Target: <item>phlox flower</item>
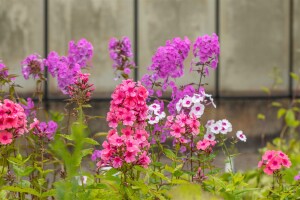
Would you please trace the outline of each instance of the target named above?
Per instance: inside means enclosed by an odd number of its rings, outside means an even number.
[[[192,103],[192,98],[188,96],[186,96],[182,101],[182,106],[188,108],[192,105],[193,101]]]
[[[21,62],[22,68],[22,73],[24,77],[26,80],[30,78],[29,77],[31,74],[35,80],[37,78],[39,77],[41,78],[43,74],[44,68],[44,62],[45,62],[41,57],[40,55],[36,54],[32,54],[27,57]]]
[[[202,140],[200,140],[197,144],[196,146],[198,150],[202,150],[204,151],[208,149],[210,147],[214,147],[216,143],[216,141],[204,139]]]
[[[13,135],[9,132],[5,130],[1,131],[0,132],[0,142],[2,145],[6,145],[12,143]]]
[[[190,114],[190,115],[194,115],[198,118],[199,118],[203,115],[205,107],[203,104],[199,103],[195,103],[191,109]]]
[[[214,141],[215,139],[215,135],[213,133],[207,132],[204,136],[205,139],[207,140]]]
[[[91,160],[94,161],[95,161],[99,158],[101,158],[101,152],[103,151],[99,150],[95,150],[92,154],[91,156]]]
[[[238,139],[244,142],[246,142],[247,138],[246,137],[243,133],[242,131],[237,131],[236,135]]]
[[[264,154],[261,161],[259,161],[258,166],[260,168],[265,168],[263,169],[266,174],[271,175],[276,171],[279,170],[284,167],[288,169],[291,165],[291,163],[287,155],[280,151],[270,150],[269,150],[264,153]]]

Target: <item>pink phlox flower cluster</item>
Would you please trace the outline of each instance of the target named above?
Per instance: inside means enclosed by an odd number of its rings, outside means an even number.
[[[98,167],[108,165],[117,168],[121,168],[125,162],[126,163],[136,165],[140,165],[147,168],[151,160],[148,155],[148,151],[150,146],[148,139],[149,135],[145,129],[148,110],[146,102],[148,95],[146,88],[142,86],[140,82],[135,82],[130,79],[121,81],[123,82],[118,85],[112,95],[112,100],[110,104],[110,109],[107,115],[107,120],[109,123],[109,127],[113,128],[109,133],[106,141],[102,144],[103,148],[101,155],[101,159],[97,164]],[[117,133],[116,129],[119,125],[121,129],[121,134]]]
[[[127,75],[131,73],[131,69],[135,67],[135,63],[132,61],[133,55],[132,51],[131,42],[129,38],[128,37],[124,37],[120,40],[119,40],[115,38],[111,38],[109,42],[109,51],[110,57],[113,61],[113,68],[116,72],[118,70],[122,72]],[[116,77],[117,80],[120,77]]]
[[[28,132],[27,127],[27,122],[26,115],[22,106],[8,99],[4,99],[3,101],[0,101],[0,143],[4,145],[9,144],[13,141],[13,138],[16,138]]]
[[[165,118],[166,116],[165,112],[161,110],[161,106],[159,104],[155,103],[154,103],[150,105],[149,104],[148,117],[147,115],[148,121],[148,123],[152,125],[155,124],[156,124],[161,120]]]
[[[75,82],[67,87],[68,94],[71,99],[75,99],[77,102],[84,103],[90,100],[91,96],[91,94],[94,90],[94,84],[90,84],[89,82],[89,78],[90,74],[86,73],[79,72],[76,76],[75,78],[76,78]]]
[[[45,62],[49,72],[54,78],[57,78],[58,86],[64,94],[68,94],[68,86],[74,84],[77,78],[77,75],[81,72],[81,68],[86,67],[87,63],[91,60],[93,53],[93,48],[91,44],[85,39],[81,39],[76,45],[72,40],[69,44],[69,56],[59,56],[57,52],[53,51],[49,53]]]
[[[36,54],[32,54],[28,56],[21,62],[22,69],[22,73],[24,77],[26,80],[29,79],[29,76],[32,75],[34,79],[43,77],[42,76],[44,71],[44,67],[45,63],[44,59],[42,59],[40,55]]]
[[[0,62],[0,78],[3,79],[7,78],[8,76],[8,70],[6,66],[2,61],[1,59]]]
[[[195,136],[199,134],[200,123],[196,116],[192,115],[187,115],[183,113],[179,114],[174,117],[173,115],[168,116],[167,119],[165,126],[170,132],[170,135],[174,137],[176,141],[180,143],[180,144],[184,144],[190,142],[190,138],[191,136]]]
[[[157,96],[162,96],[162,91],[166,91],[167,87],[174,85],[174,82],[169,79],[174,78],[178,78],[182,76],[184,72],[184,61],[187,57],[190,49],[190,42],[188,38],[184,36],[184,40],[177,37],[170,40],[166,41],[166,45],[158,48],[156,52],[152,58],[152,64],[148,67],[148,71],[152,71],[152,75],[146,74],[144,75],[141,80],[149,92],[149,95],[154,95],[154,91],[153,86],[158,86],[162,88],[156,92]]]
[[[206,151],[210,152],[212,151],[212,147],[214,147],[216,143],[216,141],[212,140],[208,140],[204,138],[203,140],[198,141],[197,145],[196,146],[198,150]]]
[[[32,130],[34,134],[40,137],[48,138],[49,140],[53,140],[54,136],[55,132],[56,133],[58,126],[56,122],[52,121],[52,120],[47,123],[48,122],[41,122],[35,118],[33,122],[30,125],[30,130]]]
[[[214,32],[212,36],[206,35],[198,37],[195,42],[193,46],[193,53],[195,57],[195,58],[199,60],[199,64],[205,66],[204,70],[205,70],[206,75],[209,75],[208,68],[209,67],[215,69],[217,68],[218,60],[218,56],[220,52],[220,47],[218,37]]]
[[[193,115],[199,118],[203,115],[205,107],[203,103],[204,103],[204,96],[200,94],[196,94],[195,92],[192,97],[187,95],[183,98],[179,100],[176,104],[176,109],[178,113],[182,112],[187,113],[190,115]]]
[[[146,122],[148,110],[148,107],[146,103],[146,100],[148,96],[148,92],[144,86],[142,86],[140,82],[135,82],[130,79],[126,80],[123,80],[123,82],[117,86],[115,90],[112,95],[112,100],[110,104],[110,109],[107,115],[107,120],[109,123],[109,127],[116,128],[120,122],[126,126],[131,126],[144,127],[146,126]]]
[[[291,163],[287,155],[282,152],[283,151],[267,150],[262,157],[262,159],[258,164],[258,168],[264,168],[263,170],[266,174],[271,175],[276,171],[279,170],[284,167],[288,169],[291,165]]]
[[[69,44],[68,56],[69,62],[73,63],[77,63],[80,67],[86,67],[88,62],[92,59],[93,55],[93,47],[91,43],[84,38],[81,38],[77,43],[77,45],[74,41],[70,41]]]
[[[36,112],[34,103],[32,99],[31,98],[27,98],[27,100],[26,104],[24,104],[20,103],[21,107],[22,106],[27,117],[33,117],[33,119],[36,115]]]
[[[243,131],[239,130],[238,132],[237,130],[236,137],[241,141],[246,142],[247,138],[245,135],[244,133],[243,135]]]
[[[104,166],[108,165],[114,168],[121,168],[125,162],[126,163],[136,165],[140,165],[147,168],[151,161],[147,153],[150,146],[149,142],[147,140],[149,136],[146,130],[134,129],[128,126],[121,130],[122,135],[119,135],[115,129],[110,130],[106,141],[104,141],[102,145],[103,149],[101,152],[101,160],[97,164],[98,167]]]

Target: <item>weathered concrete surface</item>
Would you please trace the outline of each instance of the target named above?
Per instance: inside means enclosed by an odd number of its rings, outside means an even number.
[[[272,84],[272,79],[268,74],[272,73],[272,68],[277,67],[281,70],[284,82],[283,86],[280,89],[282,93],[287,93],[288,79],[289,32],[289,1],[281,0],[250,0],[225,0],[220,2],[221,6],[220,20],[221,26],[221,76],[221,89],[223,95],[235,95],[239,93],[248,94],[258,93],[257,92],[261,86],[268,86]]]
[[[210,34],[215,31],[215,2],[206,0],[141,0],[139,3],[139,63],[140,67],[139,74],[140,77],[147,72],[146,68],[151,64],[151,57],[159,46],[163,46],[166,40],[172,39],[174,37],[181,37],[188,36],[191,41],[193,41],[199,36],[205,34]],[[191,55],[185,64],[185,75],[182,79],[178,79],[178,84],[186,84],[192,81],[197,82],[199,79],[196,73],[190,74],[189,70],[191,59]],[[210,77],[205,81],[209,83],[208,89],[211,91],[214,87],[214,73],[212,72]]]
[[[86,1],[78,0],[52,0],[48,2],[50,3],[49,16],[50,23],[49,44],[50,50],[54,50],[62,54],[66,54],[68,47],[68,42],[71,40],[78,40],[81,38],[85,38],[93,43],[95,55],[94,53],[93,64],[94,66],[91,71],[91,82],[96,85],[96,94],[93,96],[109,97],[115,86],[118,82],[113,81],[114,77],[112,67],[112,62],[109,57],[108,48],[108,42],[111,37],[129,36],[133,40],[133,0],[84,0]],[[50,86],[51,95],[56,96],[60,94],[57,89],[55,82],[56,81],[51,79]]]
[[[10,73],[21,75],[16,80],[16,82],[25,88],[17,90],[21,93],[31,92],[34,91],[35,86],[35,82],[31,80],[26,81],[22,76],[21,71],[21,67],[20,63],[26,56],[33,53],[37,53],[43,56],[43,1],[37,0],[28,0],[24,1],[14,0],[0,0],[0,58],[6,65],[9,69]]]

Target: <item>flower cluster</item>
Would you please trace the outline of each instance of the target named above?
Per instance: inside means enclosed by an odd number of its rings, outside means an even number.
[[[49,53],[45,62],[48,68],[49,72],[52,76],[57,78],[58,86],[64,94],[68,94],[68,86],[74,84],[77,78],[77,75],[81,72],[81,68],[85,67],[92,57],[93,53],[93,46],[85,39],[81,39],[76,45],[72,40],[69,44],[69,55],[60,57],[57,52],[53,51]]]
[[[282,151],[269,150],[264,153],[264,154],[261,161],[259,161],[258,166],[260,168],[264,168],[264,172],[269,175],[272,175],[275,171],[279,170],[284,167],[288,169],[291,165],[291,163],[287,155],[282,152]]]
[[[211,152],[213,146],[214,147],[216,143],[216,141],[204,138],[203,140],[198,141],[197,145],[196,146],[198,150],[206,151]]]
[[[94,151],[91,156],[91,160],[93,161],[97,161],[96,160],[101,158],[101,150],[94,150]]]
[[[8,72],[7,68],[4,63],[0,60],[0,78],[3,79],[7,78],[8,76]]]
[[[187,115],[183,113],[180,114],[175,116],[171,115],[167,117],[167,120],[165,126],[170,132],[170,135],[174,137],[176,141],[180,143],[181,144],[185,144],[190,142],[190,138],[191,136],[195,136],[199,134],[200,123],[196,116],[194,115]]]
[[[27,117],[32,117],[30,116],[35,117],[36,115],[35,106],[33,100],[31,98],[27,98],[27,100],[26,104],[21,103],[20,105],[22,106]]]
[[[32,130],[34,134],[40,137],[47,138],[50,140],[52,140],[54,138],[54,134],[56,133],[58,126],[56,122],[52,121],[52,120],[47,123],[48,122],[40,122],[35,118],[33,123],[30,124],[30,130]]]
[[[122,76],[125,77],[131,72],[131,69],[135,67],[135,63],[132,61],[133,55],[131,47],[131,42],[129,38],[128,37],[124,37],[120,40],[119,40],[115,38],[111,38],[109,42],[109,52],[110,56],[114,63],[113,64],[113,68],[116,72],[118,70],[122,72],[123,73]]]
[[[187,113],[190,115],[193,115],[199,118],[203,115],[205,107],[202,103],[204,103],[204,98],[206,97],[202,94],[195,94],[191,97],[186,95],[184,98],[179,100],[176,104],[176,109],[178,113],[182,112]]]
[[[205,134],[209,134],[210,133],[214,135],[217,134],[226,134],[232,131],[232,125],[228,120],[224,119],[223,120],[219,120],[215,122],[215,120],[209,120],[205,126],[207,129],[207,133]]]
[[[44,66],[44,62],[45,62],[41,57],[40,55],[36,54],[32,54],[27,57],[21,62],[22,68],[22,73],[24,77],[26,80],[29,79],[29,76],[32,75],[34,79],[43,77]]]
[[[80,104],[83,104],[90,100],[91,94],[94,90],[94,85],[89,83],[89,78],[90,74],[84,73],[79,72],[76,77],[76,78],[75,82],[71,85],[69,85],[67,90],[68,92],[69,97],[70,95],[71,100]]]
[[[87,66],[87,62],[90,61],[93,56],[93,47],[91,43],[84,38],[81,38],[77,43],[77,45],[74,41],[70,41],[69,43],[69,47],[68,54],[69,62],[79,64],[80,67],[84,67]]]
[[[10,144],[13,140],[13,138],[16,138],[23,134],[28,132],[27,127],[27,121],[26,116],[24,110],[19,104],[7,99],[6,99],[2,102],[0,102],[0,143],[3,145]]]
[[[110,109],[107,115],[107,120],[109,123],[109,127],[113,128],[117,127],[119,122],[126,126],[132,126],[134,125],[138,127],[145,127],[147,117],[148,107],[146,104],[146,100],[148,96],[148,93],[145,87],[142,86],[140,82],[134,82],[130,79],[126,80],[123,80],[123,82],[117,86],[115,90],[112,95],[112,100],[110,105]]]
[[[121,168],[125,163],[135,165],[139,165],[146,167],[149,165],[150,161],[148,154],[148,150],[150,145],[148,141],[149,134],[145,130],[148,108],[146,101],[148,94],[147,90],[138,82],[134,82],[130,79],[124,81],[119,85],[118,85],[112,95],[112,100],[110,106],[110,110],[107,116],[107,120],[111,129],[108,134],[107,139],[102,145],[104,149],[101,152],[101,159],[97,164],[98,167],[108,165],[117,168]],[[116,129],[119,126],[121,130],[119,134]]]
[[[208,67],[215,69],[217,68],[218,60],[218,56],[220,52],[220,49],[218,37],[214,32],[212,36],[206,35],[198,37],[195,42],[193,48],[193,53],[195,57],[199,59],[199,65],[205,66],[205,72],[207,76],[208,74]]]
[[[165,46],[159,47],[156,52],[152,58],[152,64],[148,67],[148,71],[152,71],[153,72],[152,76],[147,74],[143,76],[142,81],[145,86],[146,86],[150,96],[154,94],[153,86],[162,86],[162,89],[164,92],[171,83],[170,78],[178,78],[182,76],[184,72],[184,61],[187,57],[190,49],[190,41],[186,36],[183,40],[179,38],[175,38],[167,41]],[[159,90],[157,94],[159,96],[161,96],[161,91]]]
[[[165,118],[166,116],[165,112],[162,110],[160,105],[156,103],[152,103],[154,104],[149,105],[148,116],[147,115],[148,121],[148,123],[151,124],[156,124],[161,120]]]

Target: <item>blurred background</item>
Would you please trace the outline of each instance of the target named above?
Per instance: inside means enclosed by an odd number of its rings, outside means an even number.
[[[93,67],[90,71],[92,75],[91,81],[96,87],[92,102],[93,108],[88,111],[91,115],[105,115],[108,110],[110,95],[115,87],[121,81],[115,81],[110,58],[108,52],[108,42],[111,37],[127,36],[132,40],[135,57],[135,61],[138,67],[132,76],[137,81],[147,72],[146,68],[150,65],[152,56],[158,47],[164,45],[166,40],[176,37],[188,36],[191,41],[195,41],[196,37],[205,34],[217,33],[219,35],[221,51],[220,56],[220,62],[216,71],[206,78],[208,92],[213,94],[217,103],[217,109],[206,109],[205,119],[221,119],[226,118],[232,122],[234,131],[241,129],[248,137],[248,141],[240,147],[244,152],[249,154],[248,162],[257,161],[257,157],[251,155],[256,153],[258,147],[265,144],[262,135],[271,138],[280,132],[281,122],[276,119],[276,110],[272,108],[268,109],[265,122],[257,119],[257,115],[266,111],[270,101],[287,102],[296,94],[295,85],[289,74],[300,70],[300,0],[84,0],[0,0],[0,59],[9,67],[10,72],[21,75],[21,69],[20,63],[28,54],[37,53],[44,56],[53,50],[64,56],[67,52],[69,41],[84,38],[92,42],[94,49]],[[45,88],[45,100],[50,109],[58,111],[63,109],[65,96],[60,93],[56,86],[56,81],[49,76],[49,81]],[[35,81],[27,81],[21,76],[16,81],[25,88],[17,90],[24,97],[31,96],[35,89]],[[105,120],[95,120],[91,122],[92,133],[108,130]],[[188,74],[191,57],[186,63],[186,75],[177,82],[183,84],[198,79],[196,74]],[[268,94],[262,87],[272,87],[272,93]]]

